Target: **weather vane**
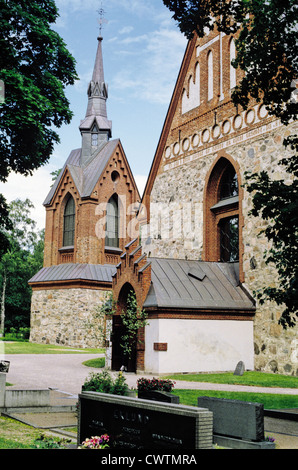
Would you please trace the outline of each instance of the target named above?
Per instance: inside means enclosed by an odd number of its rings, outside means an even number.
[[[107,24],[108,22],[104,17],[105,12],[103,8],[103,2],[101,2],[101,6],[99,10],[97,10],[98,15],[99,13],[100,19],[98,20],[99,26],[99,34],[101,38],[102,34],[103,24],[105,23]]]

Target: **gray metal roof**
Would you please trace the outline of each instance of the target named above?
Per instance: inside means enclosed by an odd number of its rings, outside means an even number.
[[[65,169],[68,168],[81,197],[89,197],[91,194],[97,182],[120,141],[118,138],[104,143],[97,153],[82,165],[80,163],[81,149],[76,149],[71,152],[65,164],[44,202],[44,206],[51,204],[53,197],[59,185]]]
[[[245,310],[255,310],[254,302],[251,298],[242,288],[237,279],[237,273],[233,264],[227,263],[223,263],[183,260],[150,258],[151,263],[152,283],[143,307],[178,308],[188,309]]]
[[[62,264],[54,266],[42,268],[39,272],[30,279],[28,283],[41,283],[58,281],[77,280],[98,281],[96,282],[112,283],[112,275],[115,271],[115,266],[111,265],[80,264],[68,263],[70,264]]]

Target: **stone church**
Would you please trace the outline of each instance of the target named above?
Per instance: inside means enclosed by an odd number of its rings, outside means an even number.
[[[125,309],[128,293],[134,291],[139,306],[148,313],[147,325],[139,330],[139,338],[132,357],[127,364],[128,370],[156,374],[179,372],[232,371],[241,359],[247,369],[297,375],[297,328],[284,329],[277,323],[282,309],[270,301],[260,307],[254,298],[254,290],[277,281],[274,268],[265,264],[263,256],[269,241],[260,233],[266,222],[250,215],[252,204],[251,196],[243,186],[246,171],[258,172],[265,169],[272,178],[289,178],[276,163],[288,153],[283,146],[283,139],[295,130],[296,122],[285,127],[274,117],[270,117],[263,105],[252,100],[247,110],[235,108],[230,95],[242,74],[230,65],[236,54],[233,38],[213,30],[203,38],[194,37],[188,43],[140,204],[138,192],[120,141],[110,140],[111,126],[106,114],[107,89],[103,78],[101,40],[99,42],[94,74],[88,90],[88,107],[85,120],[81,122],[82,149],[73,151],[45,201],[47,213],[44,268],[30,281],[33,289],[31,321],[31,341],[88,346],[92,341],[95,328],[84,329],[83,323],[95,304],[101,303],[105,292],[112,290],[117,309],[112,321],[112,333],[107,350],[111,359],[106,365],[116,370],[123,364],[120,343],[123,327],[120,314]],[[105,215],[104,237],[97,234],[98,213]],[[120,237],[120,226],[131,223],[133,218],[137,228],[134,236],[125,229]],[[120,212],[120,195],[137,211]],[[97,209],[103,202],[112,202],[104,212]]]

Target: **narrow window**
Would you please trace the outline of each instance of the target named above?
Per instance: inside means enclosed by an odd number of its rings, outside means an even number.
[[[65,206],[64,213],[63,237],[63,245],[64,247],[69,246],[73,246],[74,244],[75,226],[75,204],[74,200],[72,196],[69,196],[69,198]]]
[[[231,89],[235,87],[236,85],[236,69],[233,67],[232,62],[236,57],[236,52],[234,39],[231,39],[230,44],[230,87]]]
[[[239,259],[239,220],[238,216],[234,216],[236,217],[232,217],[221,219],[219,224],[220,236],[220,261],[225,262],[237,262]]]
[[[106,232],[105,245],[109,247],[113,247],[118,248],[119,246],[119,211],[118,207],[117,196],[112,196],[109,200],[107,205],[106,218]]]
[[[213,55],[211,50],[208,55],[208,100],[211,100],[213,97]]]

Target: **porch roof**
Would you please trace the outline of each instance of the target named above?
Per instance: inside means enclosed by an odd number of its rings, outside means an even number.
[[[238,277],[237,264],[229,263],[206,262],[194,260],[147,258],[151,263],[151,270],[152,282],[146,299],[144,303],[144,307],[191,309],[202,310],[255,310],[255,304],[253,299],[250,295],[239,282]]]

